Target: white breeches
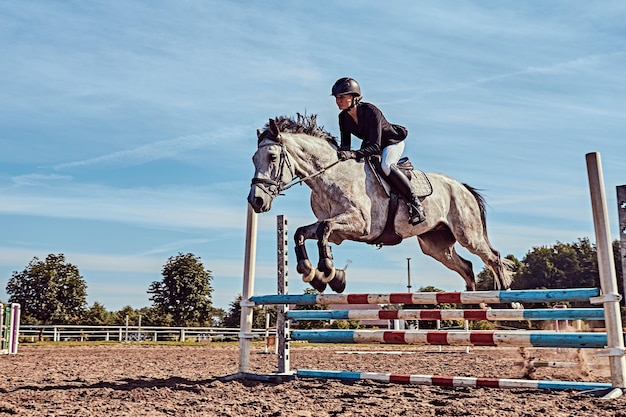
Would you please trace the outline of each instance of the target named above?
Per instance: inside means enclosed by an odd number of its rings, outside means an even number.
[[[389,145],[382,150],[381,161],[381,167],[386,176],[389,176],[390,172],[390,168],[392,164],[396,164],[402,156],[403,151],[405,146],[404,141],[394,144]]]

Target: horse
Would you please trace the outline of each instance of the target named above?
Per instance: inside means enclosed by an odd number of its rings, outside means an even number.
[[[314,224],[298,227],[294,235],[297,271],[316,290],[323,292],[328,284],[334,292],[342,293],[346,285],[345,269],[335,268],[329,242],[338,245],[346,240],[381,245],[386,244],[378,238],[384,233],[386,223],[392,224],[398,237],[398,241],[415,236],[423,253],[432,257],[462,277],[468,291],[476,291],[476,282],[471,262],[459,256],[455,249],[456,242],[479,257],[493,273],[496,289],[508,289],[512,281],[512,263],[491,246],[487,234],[484,199],[475,188],[440,173],[425,173],[432,187],[432,193],[421,200],[427,220],[416,225],[408,224],[408,208],[403,204],[397,209],[395,217],[387,221],[390,212],[389,197],[375,171],[369,164],[355,160],[339,161],[337,154],[339,148],[336,138],[317,125],[316,115],[303,116],[297,113],[297,120],[283,115],[270,120],[263,129],[257,131],[258,148],[252,158],[255,171],[247,201],[256,213],[269,212],[274,199],[281,193],[297,183],[304,183],[311,189],[310,206],[317,220]],[[307,239],[317,239],[319,260],[315,269],[308,257],[305,244]]]

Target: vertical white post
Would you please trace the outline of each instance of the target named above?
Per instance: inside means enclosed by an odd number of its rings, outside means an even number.
[[[620,236],[620,254],[621,264],[616,267],[621,267],[623,280],[622,281],[624,291],[622,295],[626,292],[626,185],[616,186],[617,196],[617,202]],[[624,297],[624,302],[626,305],[626,297]]]
[[[10,306],[10,317],[8,341],[8,354],[18,354],[19,337],[20,315],[20,304],[16,303],[12,303]]]
[[[603,303],[604,308],[605,324],[607,335],[607,349],[610,363],[612,384],[614,388],[626,389],[626,360],[624,356],[624,340],[622,330],[622,321],[620,311],[620,297],[618,291],[612,248],[606,202],[603,176],[600,157],[599,153],[595,152],[586,154],[586,159],[595,231],[600,281],[602,292],[599,302]]]
[[[287,217],[283,215],[278,215],[277,221],[277,294],[288,294],[288,238]],[[290,332],[289,321],[285,316],[289,309],[289,305],[278,305],[276,332],[277,332],[278,364],[278,373],[289,373],[290,369],[289,332]]]
[[[268,311],[265,315],[265,348],[264,353],[269,353],[270,337],[270,314]]]
[[[239,358],[239,372],[248,372],[250,363],[250,349],[252,334],[253,310],[254,305],[249,302],[249,298],[253,295],[254,289],[256,254],[257,228],[258,217],[250,205],[248,205],[247,210],[246,236],[244,262],[244,274],[242,294],[241,309],[240,332],[239,337],[240,341]]]
[[[0,353],[8,353],[8,348],[7,344],[9,328],[5,319],[5,305],[0,304],[0,324],[1,328],[0,337]]]

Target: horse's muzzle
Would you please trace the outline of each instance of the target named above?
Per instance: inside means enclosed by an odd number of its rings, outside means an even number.
[[[273,198],[271,194],[270,194],[258,185],[254,184],[251,187],[250,192],[247,199],[250,205],[256,213],[260,213],[267,212],[271,209]]]

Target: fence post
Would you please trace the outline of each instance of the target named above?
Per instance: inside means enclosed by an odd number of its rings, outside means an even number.
[[[277,218],[277,266],[278,294],[288,294],[288,240],[287,217],[280,214]],[[286,318],[286,314],[289,310],[289,305],[283,304],[278,305],[276,333],[278,352],[278,373],[286,373],[290,372],[289,329],[289,319]]]
[[[611,371],[612,387],[622,389],[626,388],[626,364],[620,305],[621,297],[618,292],[616,274],[613,256],[611,239],[600,154],[596,152],[586,154],[587,167],[596,239],[599,272],[602,294],[591,301],[604,304],[605,324],[607,335],[607,345],[606,354],[609,358]]]
[[[249,204],[247,210],[246,239],[245,244],[244,267],[244,276],[242,294],[240,325],[239,342],[240,346],[239,351],[239,372],[245,373],[249,371],[250,361],[250,349],[253,336],[252,332],[253,310],[254,305],[249,303],[249,299],[254,290],[255,273],[256,251],[257,229],[257,215]]]

